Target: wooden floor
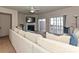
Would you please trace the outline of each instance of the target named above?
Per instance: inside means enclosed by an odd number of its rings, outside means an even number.
[[[1,37],[0,40],[0,53],[15,53],[15,50],[12,45],[10,41],[8,36],[4,37]]]

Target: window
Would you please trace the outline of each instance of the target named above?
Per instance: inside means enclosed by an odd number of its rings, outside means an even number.
[[[46,19],[39,19],[38,22],[38,30],[41,32],[45,32],[46,30]]]
[[[64,20],[63,16],[59,17],[54,17],[50,18],[50,32],[56,34],[63,34],[63,18]]]

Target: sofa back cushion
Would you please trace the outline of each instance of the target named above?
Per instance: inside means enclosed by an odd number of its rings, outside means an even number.
[[[70,36],[64,35],[58,36],[47,32],[46,34],[46,38],[49,39],[50,39],[62,42],[67,43],[69,44],[70,38]]]
[[[25,34],[25,38],[26,38],[36,43],[39,38],[39,37],[43,37],[39,34],[32,33],[30,32],[26,32]]]
[[[58,40],[59,36],[57,36],[53,34],[46,32],[46,37],[47,39]]]

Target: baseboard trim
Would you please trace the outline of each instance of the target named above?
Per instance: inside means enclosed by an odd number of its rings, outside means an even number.
[[[9,37],[9,35],[4,36],[0,37],[0,38]]]

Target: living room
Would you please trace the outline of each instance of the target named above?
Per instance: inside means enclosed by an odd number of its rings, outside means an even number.
[[[76,58],[79,59],[79,54],[78,56],[79,50],[79,19],[79,12],[78,14],[79,8],[79,1],[77,0],[45,0],[1,0],[0,3],[0,58],[3,59],[34,59],[53,59],[72,59]]]
[[[22,54],[23,52],[27,53],[28,52],[32,53],[32,52],[37,53],[37,52],[39,53],[39,52],[78,52],[78,50],[79,49],[78,46],[79,46],[79,43],[78,42],[79,40],[78,39],[79,39],[79,35],[78,34],[79,34],[79,31],[78,28],[79,28],[79,20],[78,20],[79,16],[78,15],[79,15],[78,10],[79,10],[79,7],[78,6],[2,6],[0,7],[0,12],[1,12],[1,14],[9,14],[9,15],[12,15],[9,17],[10,20],[9,21],[8,20],[7,21],[5,19],[7,19],[4,15],[0,17],[4,17],[0,19],[4,20],[3,22],[4,22],[4,23],[1,23],[4,24],[5,23],[6,25],[2,27],[0,27],[1,28],[1,33],[3,33],[1,34],[0,37],[4,37],[5,38],[5,36],[9,36],[8,40],[9,39],[9,42],[12,42],[8,44],[7,46],[10,45],[12,48],[11,48],[12,50],[10,51],[9,52],[13,52],[13,49],[14,49],[14,52],[21,52]],[[8,52],[5,47],[7,45],[5,43],[6,41],[4,41],[4,44],[2,46],[4,45],[5,50],[3,50],[4,53],[5,51]],[[9,25],[6,30],[4,29],[8,23]],[[19,34],[24,37],[24,38],[21,38],[20,36],[18,36]],[[54,44],[54,46],[53,47],[50,47],[51,46],[51,44]],[[42,41],[43,39],[45,40],[46,39],[48,40],[44,42],[44,41]],[[58,49],[58,47],[62,47],[62,49]],[[64,48],[63,45],[65,46],[67,45],[67,47]],[[72,38],[72,36],[76,36],[74,37],[75,39]],[[22,40],[22,39],[26,40],[26,42]],[[28,44],[29,41],[31,44]],[[8,33],[5,35],[5,33]],[[32,47],[34,47],[33,50]],[[3,19],[5,17],[5,19]],[[44,44],[44,46],[42,44]],[[28,45],[27,47],[26,45]],[[55,45],[57,45],[56,47]],[[48,49],[47,47],[49,47]],[[68,49],[67,47],[69,47]],[[54,48],[56,49],[54,50]],[[9,23],[6,22],[9,22]],[[47,47],[46,47],[47,44]],[[3,48],[0,48],[3,49]],[[6,31],[4,32],[4,31]],[[75,33],[75,35],[74,34]],[[4,34],[2,35],[2,34]],[[25,38],[27,38],[25,39]],[[20,42],[18,43],[18,42]],[[39,46],[39,45],[41,45]],[[25,46],[23,47],[23,46]],[[42,47],[44,47],[42,48]],[[27,48],[29,48],[27,49]],[[73,49],[73,48],[75,48]],[[7,24],[6,23],[7,23]],[[0,25],[1,26],[1,25]],[[9,26],[10,26],[10,27]],[[9,27],[9,28],[8,27]],[[7,30],[7,31],[6,30]],[[41,40],[42,39],[42,40]],[[2,42],[2,41],[1,41]],[[30,42],[31,41],[31,42]],[[27,43],[26,43],[27,42]],[[55,44],[54,43],[55,43]],[[11,45],[10,44],[11,44]],[[52,50],[51,50],[52,49]],[[2,50],[1,51],[2,51]]]

